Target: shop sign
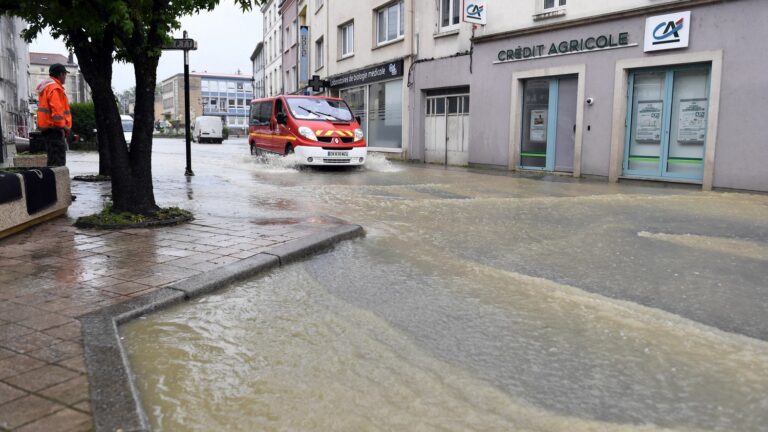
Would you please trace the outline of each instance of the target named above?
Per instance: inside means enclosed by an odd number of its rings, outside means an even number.
[[[622,33],[596,36],[585,38],[561,41],[547,45],[543,44],[526,46],[519,46],[513,49],[501,50],[498,54],[496,63],[502,63],[573,54],[593,51],[632,47],[637,46],[637,43],[629,43],[629,33],[623,31]]]
[[[300,88],[306,87],[309,79],[309,26],[301,26],[300,30],[299,45],[299,75],[298,79]]]
[[[367,68],[329,78],[331,87],[346,87],[367,84],[373,82],[381,81],[403,76],[404,61],[401,59],[396,61],[384,63]]]
[[[644,51],[648,52],[689,47],[690,24],[691,11],[677,13],[651,17],[646,20],[644,43]]]
[[[469,23],[483,25],[487,25],[487,16],[486,1],[470,0],[464,0],[463,7],[462,20]]]

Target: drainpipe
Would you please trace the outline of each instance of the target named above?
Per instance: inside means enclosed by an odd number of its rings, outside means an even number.
[[[410,32],[408,39],[408,46],[407,50],[408,62],[408,66],[404,65],[404,73],[405,81],[403,87],[406,91],[408,105],[407,109],[408,115],[408,148],[404,150],[406,151],[405,160],[409,159],[410,151],[414,144],[414,114],[413,101],[414,97],[411,93],[411,89],[407,85],[407,74],[405,74],[405,70],[409,70],[415,60],[414,51],[414,39],[416,34],[415,27],[415,21],[414,4],[416,0],[407,0],[408,6],[408,17]],[[415,88],[412,93],[415,94]]]
[[[325,7],[326,7],[325,13],[326,15],[325,24],[326,22],[326,29],[324,38],[325,52],[325,57],[326,57],[324,66],[325,68],[326,79],[331,75],[330,70],[331,67],[330,58],[331,47],[330,42],[330,21],[331,13],[330,11],[332,2],[331,0],[327,0]],[[328,88],[324,88],[324,92],[326,96],[330,96],[332,91]]]

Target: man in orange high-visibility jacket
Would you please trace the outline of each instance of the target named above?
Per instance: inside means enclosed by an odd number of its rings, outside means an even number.
[[[56,63],[50,66],[49,71],[50,77],[44,80],[37,86],[36,91],[39,95],[37,119],[37,126],[41,131],[47,146],[48,159],[47,166],[64,166],[66,162],[67,137],[71,136],[72,118],[68,101],[64,87],[68,73],[64,65]]]

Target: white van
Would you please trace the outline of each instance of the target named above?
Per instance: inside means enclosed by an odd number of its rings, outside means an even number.
[[[202,116],[196,118],[193,129],[193,135],[192,133],[193,140],[201,143],[206,142],[217,143],[221,144],[223,140],[223,126],[221,118],[214,116]]]
[[[131,143],[132,133],[134,122],[133,118],[128,115],[120,115],[121,119],[122,127],[126,143],[129,144]]]

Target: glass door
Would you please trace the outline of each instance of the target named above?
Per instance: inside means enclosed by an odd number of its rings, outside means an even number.
[[[624,164],[624,174],[630,176],[679,178],[700,181],[703,177],[704,144],[706,139],[709,85],[709,66],[685,66],[660,70],[635,71],[630,74],[629,85],[627,123]]]
[[[524,86],[523,109],[523,127],[521,144],[520,167],[527,169],[552,170],[554,166],[554,139],[556,125],[557,101],[557,89],[558,81],[549,79],[534,79],[525,81]]]
[[[625,171],[629,174],[637,175],[660,176],[661,159],[664,135],[663,126],[663,118],[666,113],[664,106],[664,101],[666,93],[666,72],[658,71],[633,73],[630,83],[632,90],[631,117],[634,121],[630,130],[630,136],[625,164]]]
[[[706,137],[708,110],[709,78],[709,68],[699,68],[673,71],[674,79],[672,97],[669,145],[663,175],[669,177],[703,179],[704,146]]]

